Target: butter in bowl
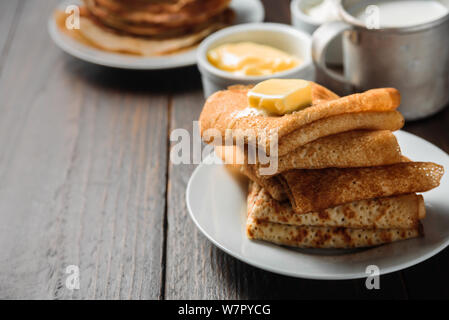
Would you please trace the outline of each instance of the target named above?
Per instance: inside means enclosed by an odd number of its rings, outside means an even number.
[[[253,23],[239,25],[227,28],[215,33],[204,40],[200,45],[197,52],[197,60],[202,79],[205,98],[217,91],[225,89],[229,86],[237,84],[247,85],[254,84],[273,78],[299,78],[313,81],[314,71],[311,55],[311,37],[306,33],[286,25],[273,23]]]

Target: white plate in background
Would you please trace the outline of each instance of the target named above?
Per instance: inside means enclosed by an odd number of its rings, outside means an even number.
[[[48,24],[49,33],[56,45],[69,54],[75,57],[88,62],[100,65],[125,69],[148,70],[177,68],[196,64],[196,47],[174,54],[164,56],[146,57],[142,57],[122,54],[103,51],[83,44],[71,38],[59,30],[52,13],[49,19]],[[253,22],[261,22],[264,18],[264,8],[260,0],[233,0],[230,5],[236,14],[234,24],[248,23]],[[64,11],[68,5],[81,4],[79,0],[65,1],[58,6],[59,9]]]
[[[187,207],[192,219],[203,234],[219,248],[238,259],[252,265],[272,272],[295,277],[315,279],[353,279],[366,277],[366,267],[370,265],[378,266],[382,275],[412,266],[429,258],[441,251],[449,244],[449,175],[446,171],[439,187],[423,194],[428,214],[423,221],[425,237],[407,240],[372,248],[352,250],[310,249],[298,249],[279,246],[266,242],[248,240],[245,231],[247,186],[230,174],[222,164],[208,164],[204,162],[196,168],[189,181],[186,193]],[[437,147],[415,135],[399,130],[396,134],[403,154],[415,161],[427,161],[441,164],[449,171],[449,156]]]

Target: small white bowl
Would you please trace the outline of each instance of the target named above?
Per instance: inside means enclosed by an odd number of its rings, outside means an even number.
[[[324,1],[322,0],[292,0],[290,4],[291,18],[291,24],[299,30],[304,31],[312,35],[317,28],[323,24],[323,23],[315,20],[303,12],[305,9],[315,5],[317,5]],[[343,60],[342,55],[342,40],[341,36],[340,36],[333,40],[329,47],[326,57],[327,62],[332,65],[341,65]],[[338,8],[335,4],[335,15],[339,17]]]
[[[248,24],[241,24],[223,29],[207,37],[200,45],[197,52],[197,63],[201,74],[205,98],[217,91],[225,89],[229,86],[237,84],[244,84],[242,85],[254,84],[272,78],[299,78],[309,80],[314,80],[314,69],[311,57],[311,37],[308,33],[303,32],[284,24],[270,23],[252,23]],[[294,68],[271,75],[263,76],[245,76],[237,75],[218,69],[209,62],[207,58],[207,52],[222,44],[240,42],[248,41],[271,46],[298,57],[303,60],[302,64]]]

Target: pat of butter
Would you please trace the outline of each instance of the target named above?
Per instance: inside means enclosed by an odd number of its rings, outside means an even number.
[[[295,67],[301,64],[301,60],[287,53],[275,48],[265,45],[249,42],[242,42],[238,43],[230,43],[219,46],[209,51],[207,54],[208,59],[211,64],[220,69],[234,74],[241,75],[254,76],[269,75],[287,70]]]
[[[271,79],[259,83],[252,89],[248,93],[248,100],[250,107],[261,109],[273,114],[282,115],[305,108],[311,105],[312,101],[312,86],[310,82],[302,79]]]

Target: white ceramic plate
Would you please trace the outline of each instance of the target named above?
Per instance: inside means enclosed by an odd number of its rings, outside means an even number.
[[[52,15],[50,16],[48,24],[49,33],[54,42],[64,51],[73,56],[85,61],[100,65],[125,69],[147,70],[166,69],[174,68],[192,65],[196,64],[196,48],[184,51],[180,53],[157,57],[137,57],[129,55],[110,53],[84,45],[69,37],[60,31],[57,26]],[[230,5],[234,10],[236,14],[235,24],[255,22],[261,22],[264,18],[264,8],[260,0],[233,0]],[[67,6],[73,4],[80,3],[79,0],[62,2],[58,8],[64,11]]]
[[[220,164],[206,164],[207,160],[222,162],[211,155],[196,168],[189,181],[186,193],[187,206],[192,219],[204,235],[217,246],[229,254],[251,265],[276,273],[297,277],[315,279],[351,279],[367,277],[365,272],[367,265],[377,265],[382,275],[403,269],[424,261],[444,249],[449,243],[449,175],[446,171],[439,187],[424,194],[427,212],[427,218],[423,221],[425,237],[403,241],[369,249],[347,250],[315,249],[296,249],[283,247],[260,241],[249,241],[245,234],[246,200],[246,185],[243,185]],[[410,133],[400,131],[396,134],[403,153],[415,161],[431,161],[442,165],[449,171],[449,156],[434,145]]]

